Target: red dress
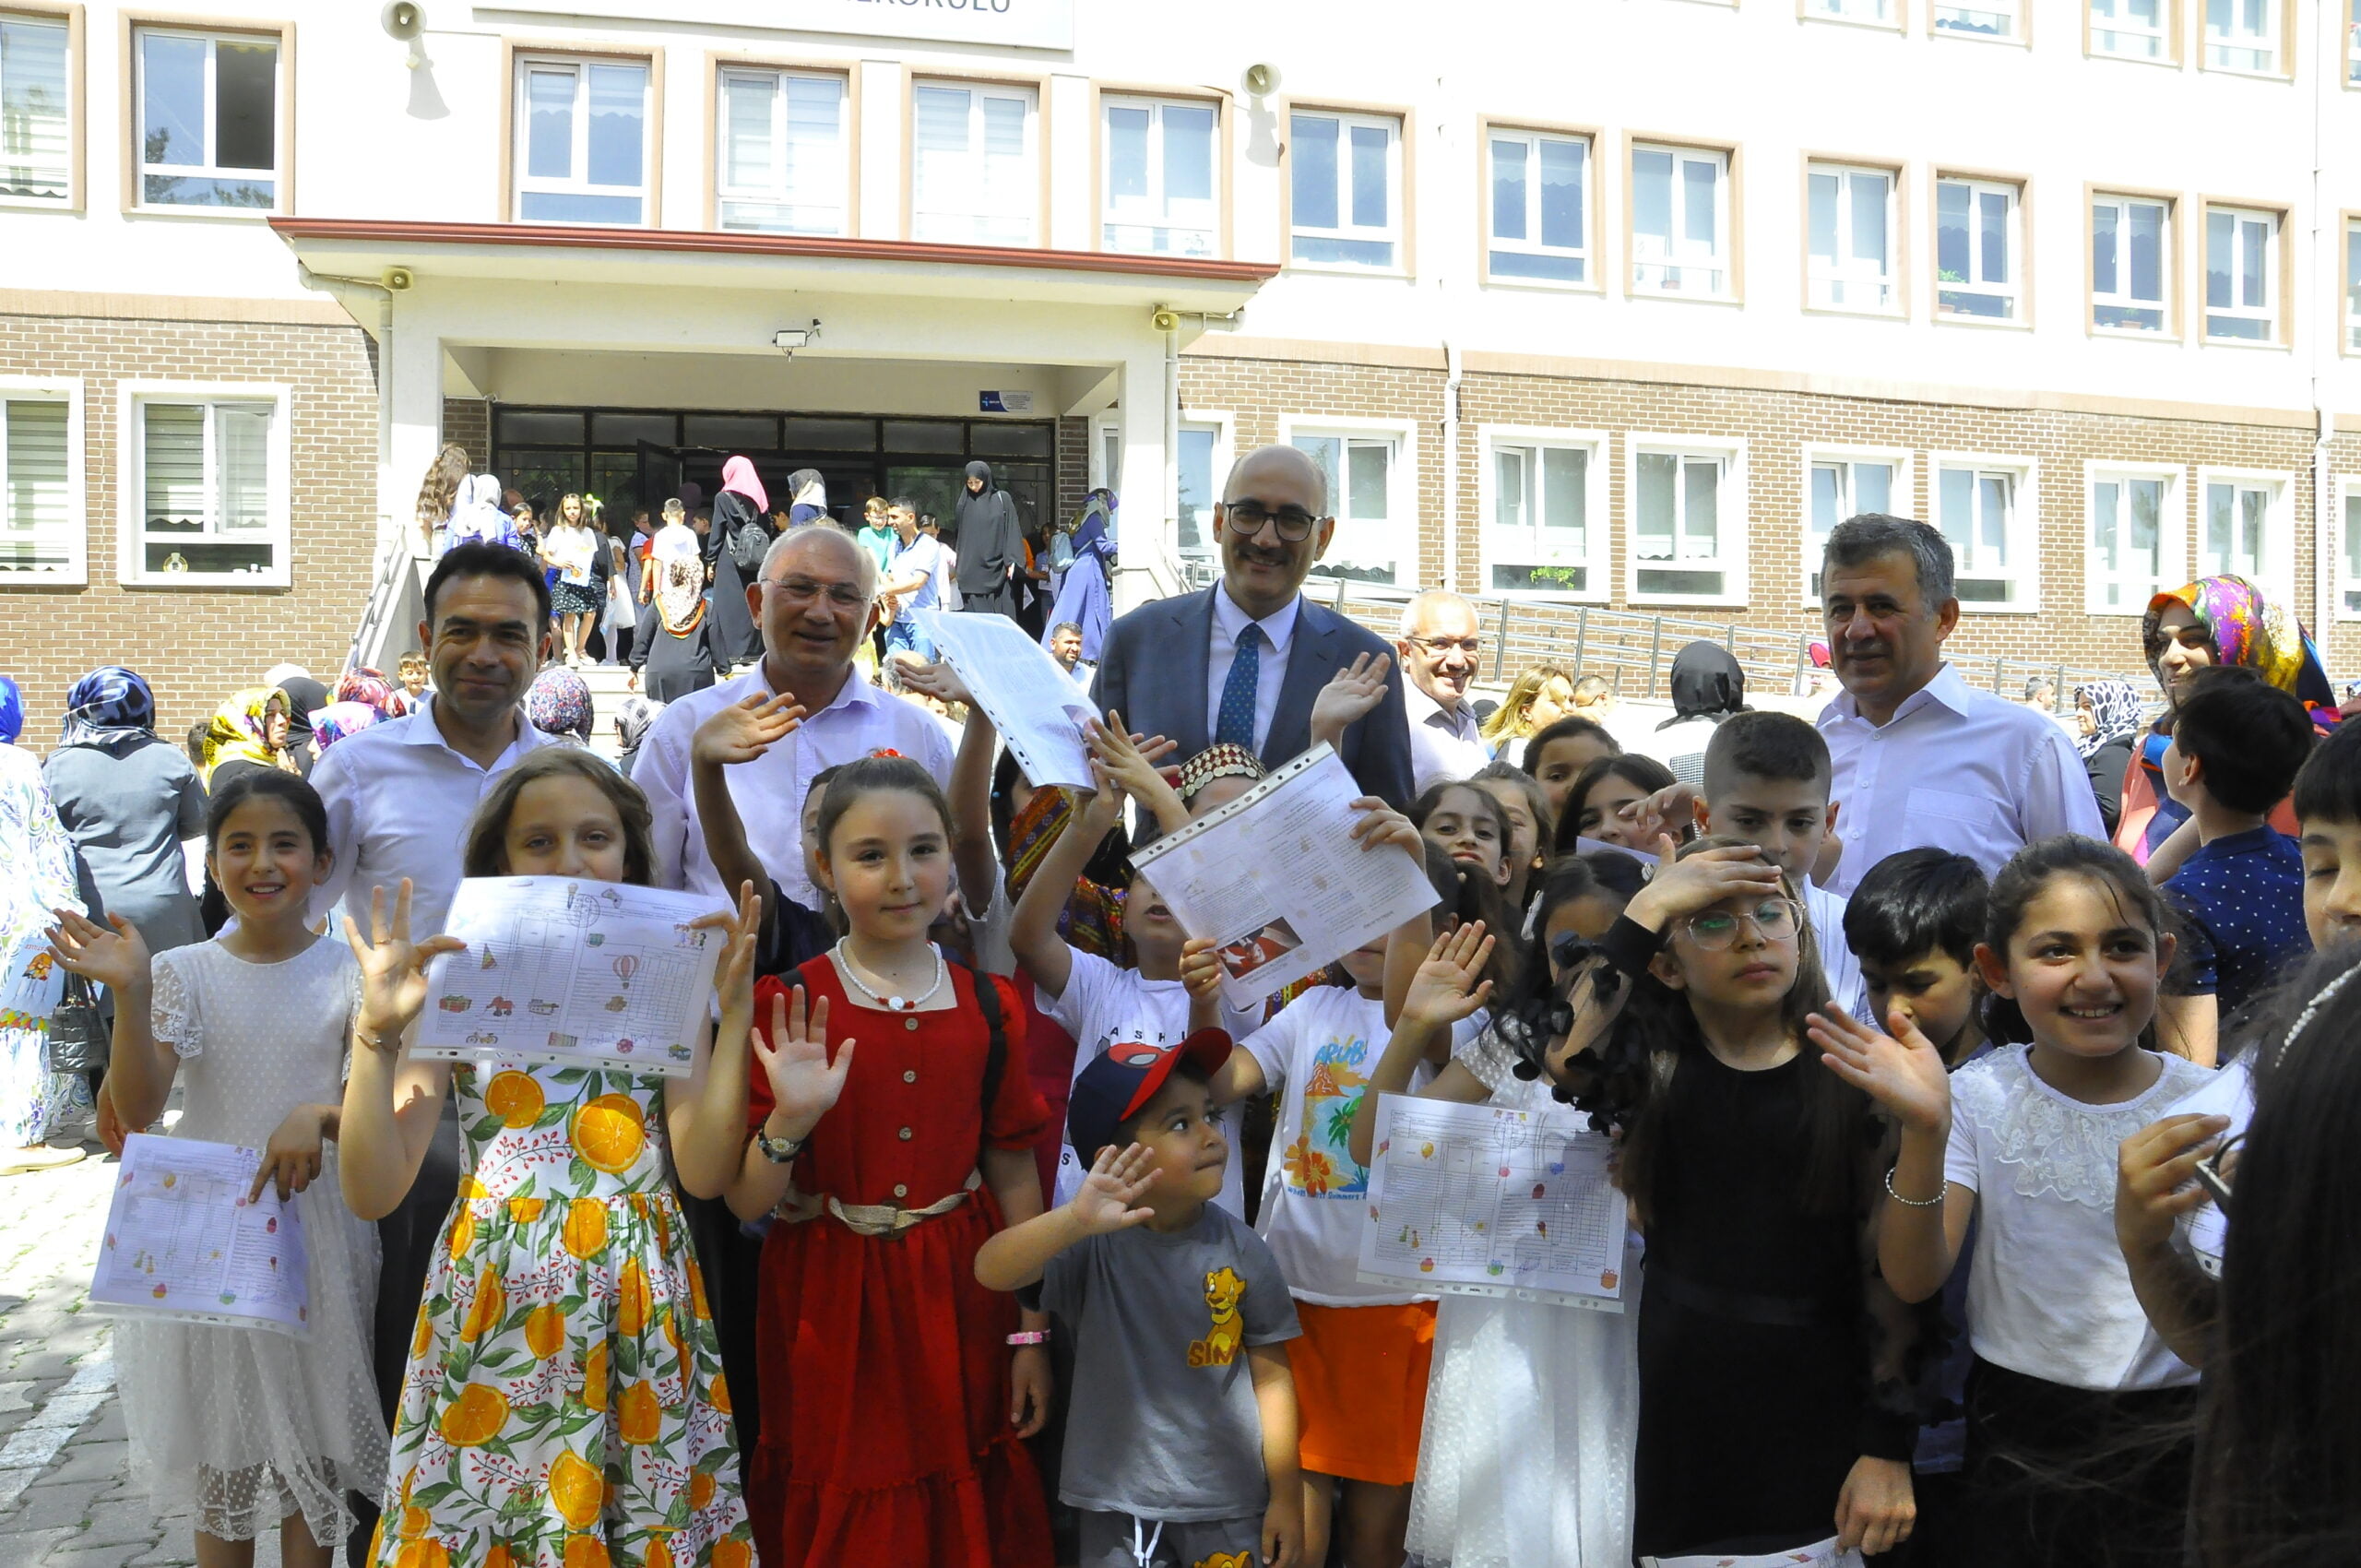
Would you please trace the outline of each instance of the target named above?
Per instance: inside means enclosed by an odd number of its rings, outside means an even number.
[[[828,1214],[802,1223],[774,1223],[763,1251],[758,1302],[760,1435],[745,1473],[748,1508],[764,1568],[1049,1568],[1054,1560],[1038,1471],[1012,1427],[1009,1334],[1019,1325],[1015,1301],[976,1281],[974,1256],[1003,1221],[989,1189],[979,1186],[964,1205],[892,1237],[862,1237]],[[847,1204],[923,1207],[963,1188],[983,1148],[1029,1149],[1048,1115],[1026,1069],[1024,1013],[1007,982],[999,982],[1007,1054],[988,1119],[981,1097],[990,1041],[968,970],[955,966],[955,1008],[896,1016],[852,1005],[825,955],[799,970],[808,999],[828,998],[831,1044],[850,1035],[860,1045],[839,1102],[822,1119],[795,1167],[796,1192]],[[758,1126],[772,1108],[767,1079],[753,1064],[750,1117]],[[754,1016],[767,1021],[776,980],[757,985]]]

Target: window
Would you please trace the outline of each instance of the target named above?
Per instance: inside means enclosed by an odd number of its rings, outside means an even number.
[[[1893,25],[1895,0],[1806,0],[1804,15],[1810,18],[1857,22],[1874,25]]]
[[[1487,433],[1488,465],[1482,476],[1483,550],[1486,592],[1526,596],[1606,598],[1604,436],[1495,431]]]
[[[1587,220],[1591,143],[1588,137],[1550,136],[1494,129],[1489,135],[1490,203],[1488,267],[1490,278],[1578,283],[1591,281]]]
[[[1182,422],[1178,428],[1178,446],[1175,460],[1178,481],[1178,550],[1182,571],[1192,588],[1209,582],[1218,574],[1218,555],[1214,529],[1214,506],[1218,498],[1216,488],[1223,467],[1220,461],[1222,429],[1215,424]],[[1110,478],[1109,488],[1121,488]]]
[[[1740,448],[1631,437],[1631,597],[1637,599],[1738,601],[1742,596],[1744,494],[1733,477]]]
[[[2020,217],[2021,187],[2014,184],[1964,179],[1942,179],[1937,183],[1937,293],[1939,315],[2015,322],[2023,315],[2020,279],[2023,268]]]
[[[730,67],[720,71],[716,221],[721,230],[796,234],[834,235],[848,233],[847,81],[836,76]]]
[[[1632,287],[1636,292],[1726,298],[1730,293],[1729,253],[1728,158],[1724,152],[1635,145],[1632,153]]]
[[[2094,468],[2089,485],[2089,570],[2086,580],[2086,610],[2093,613],[2142,614],[2155,593],[2177,585],[2180,550],[2175,546],[2168,561],[2169,517],[2173,516],[2174,476],[2164,472],[2142,472]]]
[[[1968,0],[1964,3],[1953,3],[1950,0],[1935,0],[1932,10],[1932,26],[1937,31],[1956,35],[2014,41],[2020,39],[2019,0]]]
[[[1216,176],[1216,109],[1208,103],[1111,99],[1103,101],[1104,169],[1102,245],[1109,251],[1204,256],[1215,255],[1219,246]]]
[[[2344,317],[2347,349],[2361,353],[2361,223],[2347,223],[2344,234],[2345,287],[2344,303]]]
[[[2171,57],[2167,38],[2167,23],[2173,0],[2089,0],[2088,32],[2090,53],[2130,59],[2161,60]]]
[[[2279,71],[2280,0],[2206,0],[2204,64],[2208,68],[2270,75]]]
[[[2030,543],[2017,539],[2024,471],[1979,459],[1959,458],[1939,463],[1937,484],[1938,527],[1954,551],[1956,591],[1964,604],[1981,608],[2032,608],[2027,586]]]
[[[1299,263],[1385,269],[1400,267],[1401,122],[1397,119],[1357,115],[1298,113],[1290,115],[1291,258]]]
[[[1039,186],[1034,89],[1018,87],[921,84],[913,89],[913,162],[911,237],[920,242],[1027,247],[1036,244]]]
[[[125,581],[285,585],[289,578],[287,504],[289,469],[284,392],[275,388],[197,394],[179,388],[141,390],[126,389],[124,428],[136,438],[136,472],[122,489],[126,500],[140,508],[124,540]]]
[[[1805,557],[1806,594],[1810,602],[1818,602],[1821,595],[1821,566],[1828,538],[1839,522],[1863,513],[1893,513],[1895,494],[1900,491],[1904,458],[1898,454],[1863,457],[1830,453],[1811,455],[1809,460],[1807,536]]]
[[[1312,457],[1325,478],[1336,528],[1330,548],[1312,569],[1323,576],[1391,585],[1402,579],[1406,566],[1415,568],[1403,531],[1395,523],[1393,492],[1399,439],[1392,434],[1291,434],[1290,443]]]
[[[2280,485],[2277,481],[2248,476],[2205,475],[2199,527],[2197,572],[2200,576],[2236,574],[2269,589],[2282,575],[2275,514]]]
[[[2348,484],[2343,493],[2342,510],[2342,551],[2340,556],[2339,618],[2361,618],[2361,489]]]
[[[1893,175],[1890,172],[1815,164],[1808,168],[1809,216],[1809,303],[1825,309],[1883,312],[1895,308]]]
[[[68,93],[69,24],[63,18],[0,15],[0,198],[62,203],[71,200],[71,126]]]
[[[0,576],[38,576],[81,581],[84,572],[78,418],[71,397],[44,389],[41,391],[0,391]]]
[[[140,28],[136,33],[136,90],[140,166],[139,205],[152,207],[184,206],[268,209],[278,205],[276,160],[279,44],[277,38],[205,34]]]
[[[648,224],[648,65],[644,62],[520,58],[517,65],[516,216],[518,221],[634,226]]]
[[[2346,20],[2346,77],[2349,84],[2361,84],[2361,0],[2350,0]]]
[[[2092,215],[2093,325],[2100,328],[2160,334],[2168,331],[2166,271],[2170,254],[2169,203],[2162,200],[2102,196],[2093,199]]]
[[[2206,214],[2206,303],[2205,334],[2209,339],[2267,342],[2276,339],[2274,274],[2277,267],[2278,217],[2272,213],[2212,208]]]

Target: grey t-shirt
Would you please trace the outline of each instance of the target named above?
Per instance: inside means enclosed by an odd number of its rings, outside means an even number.
[[[1246,1349],[1287,1341],[1301,1333],[1287,1284],[1267,1245],[1240,1219],[1208,1203],[1194,1228],[1168,1235],[1143,1226],[1091,1238],[1058,1255],[1025,1298],[1061,1320],[1074,1347],[1075,1362],[1060,1487],[1062,1500],[1075,1507],[1177,1522],[1220,1520],[1260,1515],[1269,1504],[1259,1415]]]

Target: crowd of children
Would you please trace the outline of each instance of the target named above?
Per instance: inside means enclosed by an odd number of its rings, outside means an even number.
[[[1235,746],[1175,758],[1109,715],[1087,735],[1093,790],[1035,791],[947,667],[908,680],[967,715],[948,783],[889,753],[824,772],[802,804],[802,875],[758,860],[730,802],[727,770],[793,741],[801,712],[786,695],[720,709],[696,733],[691,769],[707,854],[739,899],[704,921],[727,939],[690,1075],[414,1061],[402,1050],[450,937],[411,929],[409,885],[378,889],[368,929],[312,930],[304,908],[331,870],[319,797],[295,774],[257,770],[213,795],[207,866],[237,919],[219,938],[150,958],[133,926],[60,916],[60,960],[118,997],[112,1102],[124,1126],[148,1126],[184,1085],[178,1135],[250,1144],[305,1219],[314,1320],[302,1341],[190,1324],[125,1324],[118,1351],[135,1467],[164,1508],[194,1513],[205,1568],[241,1568],[274,1524],[290,1568],[339,1557],[361,1494],[382,1500],[365,1560],[378,1568],[1324,1568],[1778,1561],[2151,1566],[2352,1562],[2361,1524],[2360,1355],[2338,1310],[2361,1291],[2343,1132],[2361,1099],[2348,1026],[2361,1020],[2361,728],[2317,733],[2301,703],[2233,668],[2177,692],[2160,774],[2195,828],[2144,866],[2104,842],[2054,837],[1992,869],[1937,849],[1900,852],[1833,895],[1829,749],[1809,723],[1755,711],[1716,724],[1691,784],[1572,716],[1533,731],[1519,760],[1427,790],[1406,813],[1357,802],[1361,851],[1418,858],[1437,905],[1249,1013],[1227,1004],[1213,944],[1190,938],[1129,851],[1244,792],[1261,767]],[[1380,1094],[1513,1107],[1608,1131],[1629,1218],[1621,1313],[1370,1282],[1358,1268]],[[654,880],[648,803],[628,778],[581,750],[531,752],[488,790],[457,856],[466,874]],[[378,1218],[409,1193],[448,1106],[466,1152],[388,1434],[369,1371]],[[2232,1218],[2225,1245],[2190,1240],[2207,1207]],[[1355,668],[1331,718],[1383,673]]]

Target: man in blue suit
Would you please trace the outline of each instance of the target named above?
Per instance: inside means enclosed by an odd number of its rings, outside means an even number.
[[[1224,577],[1212,588],[1149,603],[1117,619],[1109,630],[1093,693],[1097,711],[1117,710],[1130,731],[1171,738],[1183,759],[1219,741],[1236,741],[1274,768],[1309,749],[1313,705],[1323,685],[1362,654],[1389,660],[1394,650],[1385,640],[1302,597],[1301,584],[1334,536],[1325,478],[1306,453],[1283,444],[1251,451],[1232,468],[1214,517]],[[1364,791],[1403,810],[1411,800],[1413,772],[1403,695],[1398,681],[1390,681],[1374,707],[1347,726],[1335,749]]]

